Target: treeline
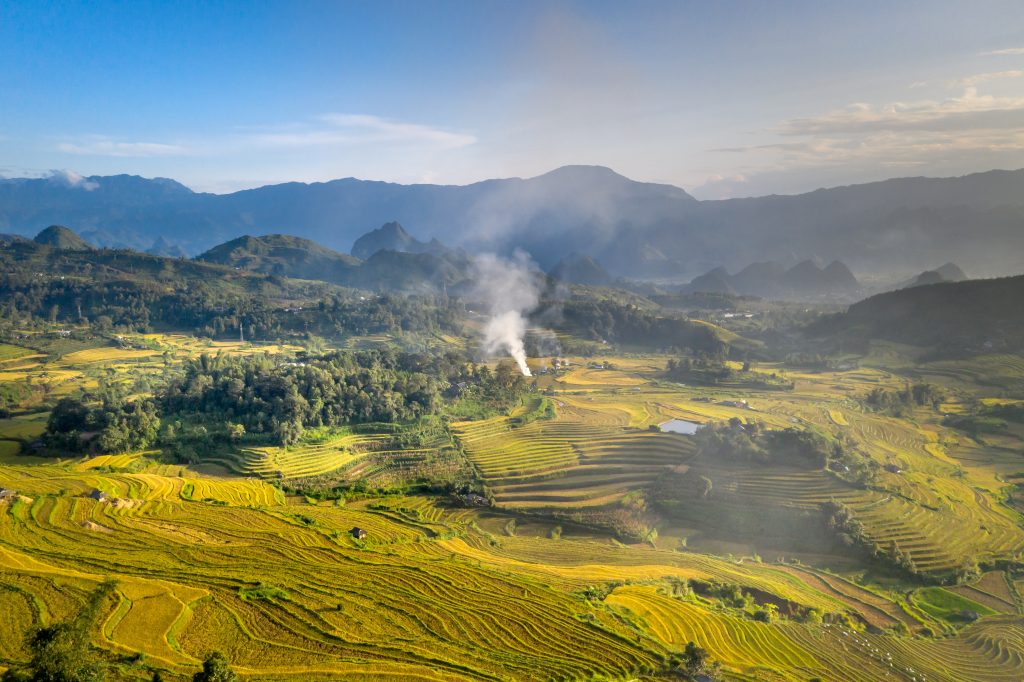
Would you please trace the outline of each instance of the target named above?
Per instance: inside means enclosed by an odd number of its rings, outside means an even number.
[[[945,393],[939,388],[929,383],[917,383],[899,390],[886,389],[879,387],[872,389],[864,399],[865,406],[872,411],[897,417],[901,417],[910,413],[915,406],[931,406],[937,410],[943,399]]]
[[[565,303],[562,312],[565,325],[571,330],[590,338],[662,349],[688,349],[719,357],[726,357],[730,347],[709,326],[674,316],[661,316],[633,305],[617,303],[609,300],[594,300],[574,299]]]
[[[698,352],[698,353],[668,360],[666,367],[666,377],[675,381],[711,386],[721,384],[742,385],[746,387],[770,390],[791,390],[795,387],[792,382],[786,380],[775,372],[767,373],[753,371],[750,361],[744,361],[739,369],[730,366],[723,357]]]
[[[118,250],[73,251],[55,250],[36,245],[17,244],[0,253],[0,324],[21,328],[45,324],[88,324],[99,331],[151,332],[157,330],[187,331],[211,338],[227,337],[274,341],[288,336],[313,334],[331,338],[350,335],[408,332],[432,333],[457,329],[462,314],[461,305],[445,298],[361,295],[330,284],[305,282],[233,270],[220,266]]]
[[[115,453],[148,448],[156,441],[160,425],[157,406],[152,399],[129,400],[122,388],[111,386],[101,386],[98,395],[92,396],[87,400],[69,397],[62,398],[54,407],[48,420],[47,435],[50,446],[61,450],[80,451],[90,448],[103,452]]]
[[[849,481],[867,485],[879,470],[878,464],[858,451],[854,443],[829,436],[818,431],[793,428],[767,429],[758,421],[743,421],[733,416],[728,422],[709,424],[699,429],[695,435],[698,455],[714,459],[726,458],[754,464],[788,464],[822,469],[826,468]]]
[[[337,353],[300,361],[281,363],[267,356],[229,358],[204,355],[186,364],[184,376],[171,382],[159,398],[164,413],[198,421],[232,424],[248,433],[267,434],[275,442],[285,445],[296,443],[305,429],[364,422],[401,422],[436,413],[440,405],[442,385],[422,356],[383,350]]]
[[[206,354],[186,362],[182,373],[154,395],[129,399],[123,388],[102,386],[97,392],[62,399],[52,410],[47,429],[47,445],[58,451],[90,451],[114,453],[143,449],[158,444],[190,462],[222,445],[247,441],[285,445],[296,444],[307,430],[370,423],[406,423],[443,412],[448,398],[463,403],[469,400],[483,409],[504,410],[520,401],[533,386],[508,363],[493,369],[472,364],[461,353],[415,354],[383,349],[310,356],[301,353],[295,360],[264,354],[249,356],[213,356]]]
[[[827,528],[832,531],[843,546],[857,549],[870,559],[889,563],[898,569],[912,576],[918,576],[922,574],[909,554],[894,541],[886,548],[867,536],[863,525],[846,505],[833,499],[822,504],[821,508]]]

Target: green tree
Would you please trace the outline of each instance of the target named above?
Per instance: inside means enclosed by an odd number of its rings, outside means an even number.
[[[203,664],[203,670],[193,675],[192,682],[237,682],[238,678],[237,674],[231,670],[228,660],[225,655],[218,651],[214,651],[208,655]]]
[[[691,641],[686,644],[683,655],[682,663],[687,673],[691,675],[706,674],[713,669],[707,650],[699,646],[695,642]]]
[[[105,678],[104,667],[90,649],[89,635],[91,627],[100,614],[103,604],[116,587],[114,581],[107,581],[91,594],[85,606],[74,620],[35,629],[29,633],[26,644],[33,657],[23,670],[10,669],[2,677],[3,682],[101,682]]]

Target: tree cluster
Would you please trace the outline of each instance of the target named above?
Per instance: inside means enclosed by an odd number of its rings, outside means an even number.
[[[909,554],[893,541],[887,549],[867,536],[863,524],[856,519],[851,509],[842,503],[831,499],[821,506],[826,525],[837,537],[844,546],[858,549],[872,559],[888,562],[911,576],[919,576],[919,571]]]
[[[100,616],[104,604],[117,586],[114,582],[108,581],[101,584],[89,597],[83,609],[71,620],[58,622],[31,630],[26,637],[26,647],[32,656],[27,665],[11,667],[0,678],[1,682],[102,682],[105,678],[105,667],[90,647],[91,628]]]
[[[83,398],[64,397],[54,406],[48,421],[46,434],[49,444],[53,447],[78,452],[91,449],[107,453],[118,453],[148,448],[156,441],[160,423],[156,404],[148,397],[129,400],[119,387],[101,386],[97,396],[89,395]]]
[[[686,348],[713,356],[726,356],[730,348],[710,327],[675,316],[662,316],[630,304],[623,304],[608,300],[573,299],[565,304],[562,312],[565,323],[569,328],[592,338],[657,348]]]
[[[164,414],[199,421],[240,425],[246,433],[265,434],[278,444],[287,445],[297,442],[307,428],[366,422],[399,422],[438,412],[442,383],[421,356],[384,350],[337,353],[286,363],[268,356],[230,357],[204,355],[186,364],[184,375],[170,383],[159,399]]]
[[[145,332],[157,330],[187,330],[206,337],[274,341],[289,336],[314,334],[330,338],[360,334],[449,331],[457,328],[462,312],[458,304],[446,299],[391,295],[365,296],[324,283],[300,282],[186,260],[162,258],[127,250],[66,251],[19,243],[0,253],[0,321],[19,328],[50,324],[89,324],[93,330]]]
[[[943,398],[943,392],[936,386],[926,383],[917,383],[900,390],[892,390],[879,387],[872,389],[864,399],[864,404],[872,411],[898,417],[902,417],[910,413],[915,406],[931,406],[937,409]]]

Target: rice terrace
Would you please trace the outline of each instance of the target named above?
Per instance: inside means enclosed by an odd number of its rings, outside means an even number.
[[[1018,682],[1024,679],[1024,75],[1024,4],[1010,0],[865,3],[609,2],[144,2],[0,2],[0,453],[0,682],[674,682]]]

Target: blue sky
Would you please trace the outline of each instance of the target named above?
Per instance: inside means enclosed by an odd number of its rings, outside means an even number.
[[[84,175],[122,173],[172,177],[196,189],[219,192],[291,180],[310,182],[348,176],[402,182],[466,183],[492,177],[531,176],[571,163],[605,164],[635,179],[668,182],[706,198],[784,193],[904,175],[955,175],[997,167],[1024,167],[1024,4],[1018,0],[958,2],[544,2],[479,0],[462,2],[58,2],[6,0],[0,10],[0,175],[42,175],[57,169]]]

